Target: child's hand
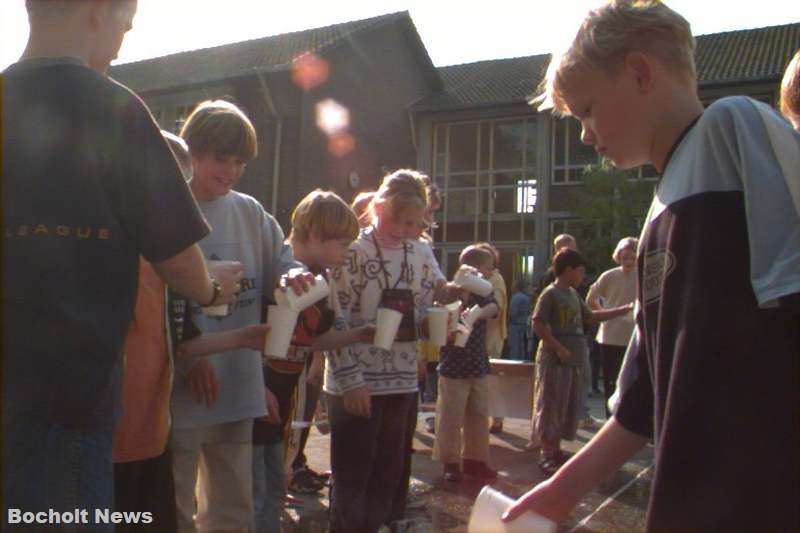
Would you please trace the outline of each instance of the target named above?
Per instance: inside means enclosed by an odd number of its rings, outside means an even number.
[[[267,415],[261,418],[261,419],[272,425],[280,425],[281,423],[278,401],[276,397],[269,389],[265,389],[265,398],[267,409]]]
[[[245,348],[249,348],[261,352],[264,350],[265,342],[270,330],[270,326],[264,323],[245,327],[240,329],[240,347]]]
[[[224,261],[208,260],[207,265],[208,272],[220,286],[220,295],[217,301],[211,303],[219,305],[232,303],[236,298],[241,288],[240,282],[244,274],[242,263],[237,261]]]
[[[188,372],[186,378],[188,380],[190,389],[195,395],[198,403],[205,403],[207,407],[211,407],[216,401],[218,392],[218,387],[214,369],[207,360],[203,358],[198,361]]]
[[[369,324],[355,329],[356,335],[356,340],[355,342],[359,343],[370,344],[374,342],[374,338],[376,331],[376,325]]]
[[[313,274],[309,272],[295,271],[291,271],[291,272],[282,276],[278,285],[284,290],[293,290],[296,295],[299,296],[309,291],[311,286],[315,285],[316,282]]]
[[[363,385],[355,389],[345,392],[343,396],[344,404],[346,411],[353,415],[368,418],[371,416],[371,396],[369,388],[367,385]]]
[[[562,363],[566,363],[572,359],[572,354],[568,349],[563,346],[562,346],[558,348],[556,352],[558,356]]]

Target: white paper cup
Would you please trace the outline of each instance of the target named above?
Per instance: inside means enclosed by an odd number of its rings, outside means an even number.
[[[477,320],[481,310],[480,306],[476,304],[471,308],[469,310],[466,315],[464,322],[468,327],[472,328],[474,324]]]
[[[229,307],[228,304],[223,304],[221,305],[202,307],[203,312],[208,316],[227,316]]]
[[[454,277],[454,282],[460,287],[472,293],[483,297],[487,297],[492,294],[493,289],[491,283],[486,279],[467,270],[459,270]]]
[[[298,317],[299,313],[287,307],[278,305],[270,305],[268,308],[268,315],[267,322],[270,327],[265,343],[264,354],[267,358],[286,359],[288,350]]]
[[[403,316],[401,312],[392,309],[384,308],[379,308],[377,312],[376,326],[376,330],[373,344],[376,346],[385,350],[391,350],[395,338]]]
[[[448,329],[449,311],[442,307],[430,307],[428,310],[428,322],[430,341],[439,346],[444,346],[447,342]]]
[[[315,284],[309,287],[309,291],[305,292],[298,296],[294,292],[290,287],[285,290],[279,288],[275,289],[274,294],[276,303],[287,306],[291,309],[297,312],[301,312],[315,303],[329,295],[330,289],[323,275],[317,275],[315,278]]]
[[[464,348],[471,334],[472,330],[471,328],[464,324],[458,324],[456,329],[456,333],[454,345],[457,347]]]
[[[501,516],[515,501],[487,484],[482,490],[476,499],[471,512],[468,524],[468,533],[555,533],[557,524],[546,518],[530,511],[524,513],[511,522],[505,523],[501,521]]]
[[[449,315],[448,324],[448,333],[455,331],[457,326],[459,322],[460,313],[462,304],[461,300],[458,300],[449,304],[445,305],[445,307],[448,311]]]

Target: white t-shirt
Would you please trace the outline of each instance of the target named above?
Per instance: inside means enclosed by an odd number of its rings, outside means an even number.
[[[590,288],[587,297],[587,304],[598,303],[602,298],[602,307],[608,309],[625,305],[634,302],[636,295],[637,274],[635,270],[625,274],[620,266],[603,273]],[[634,328],[633,313],[627,313],[623,316],[600,323],[596,338],[598,343],[617,346],[627,346]]]

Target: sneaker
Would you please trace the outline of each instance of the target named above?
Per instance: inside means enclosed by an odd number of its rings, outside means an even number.
[[[313,494],[322,490],[325,485],[325,481],[321,475],[304,466],[294,472],[288,486],[288,491],[300,494]]]
[[[489,467],[485,462],[473,460],[465,459],[463,461],[463,469],[465,475],[487,481],[497,479],[497,472]]]
[[[500,423],[494,423],[490,426],[489,433],[494,434],[498,434],[503,432],[503,424],[502,422]]]
[[[444,464],[444,480],[447,482],[458,482],[462,481],[462,476],[460,468],[458,464]]]

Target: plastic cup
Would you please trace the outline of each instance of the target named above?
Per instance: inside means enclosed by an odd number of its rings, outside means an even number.
[[[208,316],[227,316],[229,307],[228,304],[223,304],[221,305],[202,307],[204,313]]]
[[[442,307],[430,307],[428,310],[428,322],[430,341],[439,346],[444,346],[447,342],[449,311]]]
[[[329,295],[330,289],[323,275],[317,275],[315,278],[315,284],[309,287],[308,291],[298,295],[290,288],[284,290],[280,288],[275,289],[274,293],[275,301],[280,305],[284,305],[297,312],[301,312],[315,303]]]
[[[481,307],[477,304],[470,308],[465,317],[464,322],[468,327],[472,328],[474,324],[477,320],[481,312]]]
[[[445,307],[448,311],[449,315],[448,326],[448,333],[456,330],[456,328],[459,322],[460,313],[462,304],[461,300],[458,300],[449,304],[445,305]]]
[[[470,271],[461,269],[457,272],[454,278],[454,282],[460,287],[472,293],[483,297],[487,297],[492,294],[493,290],[491,283],[484,278]]]
[[[287,307],[278,305],[270,305],[268,308],[268,315],[267,322],[270,327],[265,343],[264,351],[264,355],[270,358],[282,359],[286,359],[288,350],[298,317],[299,313]]]
[[[472,332],[472,328],[464,324],[458,324],[456,330],[456,334],[454,344],[457,347],[464,348]]]
[[[373,345],[385,350],[391,350],[395,338],[403,316],[402,312],[387,308],[379,308],[377,312],[376,329]]]
[[[515,501],[487,484],[482,490],[476,499],[471,511],[467,529],[468,533],[555,533],[557,524],[546,518],[530,511],[524,513],[509,523],[501,522],[501,516]]]

